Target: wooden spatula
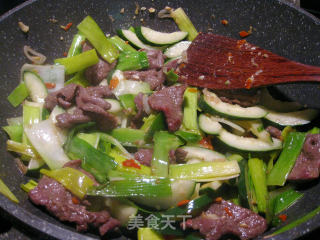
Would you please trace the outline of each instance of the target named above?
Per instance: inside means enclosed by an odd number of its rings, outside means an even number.
[[[248,89],[263,86],[289,82],[310,81],[320,81],[320,67],[312,66],[299,63],[280,56],[249,43],[245,40],[238,40],[223,36],[207,33],[200,33],[187,50],[187,63],[181,64],[178,71],[180,81],[194,86],[203,87],[214,89],[239,89],[244,88]]]

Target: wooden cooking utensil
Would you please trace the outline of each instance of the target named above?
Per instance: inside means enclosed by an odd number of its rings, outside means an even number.
[[[207,33],[200,33],[187,50],[187,63],[180,64],[178,72],[180,81],[194,86],[203,87],[214,89],[239,89],[244,88],[248,89],[258,87],[282,83],[306,81],[320,81],[320,67],[312,66],[299,63],[280,56],[249,43],[245,40],[238,40],[223,36]]]

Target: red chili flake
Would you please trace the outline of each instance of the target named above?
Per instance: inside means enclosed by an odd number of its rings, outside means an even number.
[[[253,79],[252,78],[248,78],[245,82],[245,87],[246,89],[250,89],[252,87]]]
[[[199,141],[199,145],[200,143],[203,147],[213,150],[213,147],[211,143],[211,138],[209,137],[204,137]]]
[[[224,19],[225,20],[223,20],[220,22],[224,25],[228,25],[228,21]]]
[[[250,33],[246,31],[242,31],[240,32],[239,33],[240,37],[244,38],[250,35]]]
[[[131,167],[139,169],[141,169],[141,166],[137,163],[136,163],[134,159],[128,159],[123,162],[122,163],[123,166],[126,167]]]
[[[285,222],[287,218],[287,215],[286,214],[282,214],[277,217],[283,222]]]
[[[45,85],[47,89],[52,89],[56,87],[56,84],[54,83],[46,82]]]
[[[178,207],[186,205],[191,201],[189,200],[185,199],[187,200],[183,200],[179,202],[178,203],[177,205]]]
[[[69,23],[65,26],[62,25],[60,26],[63,30],[68,31],[71,27],[73,24],[71,21],[70,23]]]
[[[63,55],[65,57],[67,57],[67,52],[64,52]]]
[[[79,198],[73,197],[72,198],[72,202],[75,204],[79,204],[80,203],[78,199]]]
[[[222,202],[222,197],[217,197],[215,200],[215,202],[220,203]]]
[[[129,41],[125,41],[126,44],[129,44]]]
[[[230,211],[228,207],[225,207],[224,209],[226,213],[230,216],[233,216],[232,212]]]
[[[116,88],[119,83],[119,79],[116,77],[112,78],[110,81],[109,88],[112,90]]]

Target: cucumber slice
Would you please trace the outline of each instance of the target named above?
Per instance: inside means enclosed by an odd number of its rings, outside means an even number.
[[[282,147],[282,143],[279,139],[273,138],[273,142],[272,143],[268,143],[259,139],[247,137],[238,136],[227,131],[223,129],[222,129],[218,137],[219,139],[227,145],[233,148],[243,151],[261,152],[270,151],[283,148]]]
[[[143,42],[152,46],[159,46],[170,45],[181,41],[187,37],[188,33],[186,32],[180,31],[169,33],[159,32],[147,27],[140,26],[134,29],[139,39]]]
[[[104,100],[111,104],[111,108],[108,110],[106,111],[113,113],[119,113],[122,109],[122,107],[119,101],[114,99],[106,99]]]
[[[183,146],[185,147],[181,147],[181,149],[187,152],[186,158],[185,159],[186,161],[192,159],[198,159],[204,161],[210,162],[219,161],[225,161],[226,159],[226,157],[222,154],[218,152],[206,148],[187,146]]]
[[[274,124],[278,126],[284,127],[285,126],[296,126],[308,124],[314,119],[318,116],[318,111],[313,109],[306,109],[304,110],[298,111],[285,113],[281,113],[268,110],[269,113],[264,117],[266,119],[270,121]]]
[[[164,55],[169,58],[174,58],[181,57],[183,52],[187,50],[189,47],[191,43],[191,41],[182,41],[180,42],[179,42],[170,47],[165,50]]]
[[[167,209],[173,206],[176,206],[179,202],[183,200],[190,199],[194,191],[196,185],[195,181],[191,180],[173,180],[171,184],[172,196],[163,198],[156,197],[158,198],[135,197],[133,200],[138,203],[146,206],[154,208],[158,210],[163,209]]]
[[[268,143],[272,143],[272,138],[269,133],[270,132],[266,131],[261,120],[259,119],[255,120],[246,120],[242,121],[242,120],[235,121],[236,124],[238,124],[246,129],[256,136],[259,139]]]
[[[218,122],[213,120],[208,116],[205,114],[201,114],[199,117],[199,126],[202,131],[208,134],[217,135],[218,135],[222,128],[221,124]]]
[[[28,71],[25,71],[23,74],[23,78],[27,88],[32,101],[37,102],[43,103],[47,95],[48,94],[47,89],[43,81],[36,73]]]
[[[141,41],[134,32],[130,31],[131,30],[118,29],[117,32],[120,37],[127,41],[133,46],[138,49],[142,49],[153,50],[157,49],[157,48],[147,45],[142,42]]]
[[[210,92],[206,89],[203,90],[203,95],[200,100],[199,105],[204,111],[210,113],[214,115],[217,114],[226,117],[236,119],[254,119],[263,118],[267,113],[267,111],[262,108],[257,106],[244,108],[238,105],[229,104],[222,101],[219,98],[215,93]]]

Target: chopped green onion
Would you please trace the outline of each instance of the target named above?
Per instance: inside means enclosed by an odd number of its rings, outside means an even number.
[[[119,128],[112,130],[111,135],[113,137],[122,143],[133,143],[139,145],[141,145],[145,138],[145,133],[143,130],[127,128]]]
[[[292,189],[290,189],[286,191],[281,193],[275,197],[270,201],[273,201],[273,213],[276,215],[283,211],[291,206],[303,196],[305,194],[296,191]]]
[[[64,58],[55,59],[54,62],[65,66],[65,68],[66,74],[70,74],[78,72],[87,68],[88,67],[93,65],[99,62],[99,58],[94,48],[93,50],[86,51],[79,54],[75,56]]]
[[[260,159],[256,158],[252,158],[248,160],[248,166],[250,174],[253,184],[257,202],[258,210],[259,212],[263,212],[265,213],[267,209],[267,200],[268,194],[266,182],[266,174],[264,168],[264,162]]]
[[[91,16],[87,16],[77,27],[81,32],[90,42],[98,52],[104,60],[105,60],[110,63],[114,62],[118,57],[119,53],[117,49],[112,43],[105,35],[98,25],[92,18]]]
[[[166,127],[165,120],[163,113],[159,112],[157,115],[151,114],[147,117],[143,119],[144,123],[140,129],[144,131],[145,131],[146,135],[145,136],[145,140],[149,142],[151,141],[153,137],[156,132],[161,130],[165,130]]]
[[[108,171],[116,168],[117,163],[111,157],[104,153],[96,149],[85,141],[75,136],[71,141],[68,150],[68,155],[74,158],[81,159],[82,161],[81,167],[85,170],[91,173],[96,179],[99,183],[103,183],[107,181],[108,175]]]
[[[83,87],[88,87],[90,84],[87,79],[86,79],[84,75],[84,71],[80,71],[78,72],[70,79],[64,84],[65,86],[72,83],[80,85]]]
[[[2,180],[0,177],[0,193],[2,194],[12,201],[16,203],[19,203],[19,201],[16,197],[10,190]]]
[[[28,91],[26,87],[25,83],[20,83],[10,94],[7,99],[11,104],[12,106],[16,107],[22,103],[29,95]]]
[[[178,82],[179,76],[175,73],[173,69],[170,69],[169,71],[165,73],[166,77],[166,80],[169,85],[172,85]]]
[[[161,235],[151,228],[139,228],[138,231],[138,240],[145,240],[149,239],[156,240],[164,240],[164,239]]]
[[[169,177],[177,179],[187,179],[194,180],[200,182],[205,182],[217,180],[224,180],[237,177],[240,173],[240,169],[237,161],[226,161],[222,162],[203,162],[191,164],[170,165]]]
[[[270,185],[275,185],[282,186],[285,184],[287,177],[292,169],[300,153],[304,143],[305,139],[305,133],[295,132],[290,132],[286,138],[285,140],[283,149],[277,161],[269,174],[268,173],[267,180],[267,185],[272,186]]]
[[[5,132],[9,135],[10,139],[16,142],[22,142],[23,129],[22,125],[8,125],[10,126],[6,126],[2,127]]]
[[[170,179],[166,178],[162,178],[148,177],[145,176],[142,178],[125,179],[121,180],[111,181],[105,185],[97,187],[93,187],[88,191],[88,195],[96,196],[113,197],[139,197],[137,196],[146,197],[164,197],[171,196],[172,192],[171,191],[171,183]]]
[[[141,51],[141,52],[135,51],[137,52],[129,52],[121,53],[119,56],[118,63],[116,67],[116,69],[123,71],[132,70],[136,70],[145,69],[149,67],[149,63],[146,52]]]
[[[67,167],[63,168],[54,170],[41,169],[40,172],[41,173],[49,177],[54,179],[60,183],[67,189],[75,195],[81,199],[86,195],[87,191],[90,187],[94,185],[94,181],[87,176],[87,175],[80,171],[73,168]]]
[[[188,143],[198,143],[202,138],[202,137],[199,131],[195,130],[184,130],[182,127],[181,129],[173,133],[176,135],[180,137]]]
[[[196,37],[198,34],[198,33],[191,21],[182,8],[181,7],[175,10],[170,13],[171,16],[174,20],[178,26],[181,31],[189,32],[188,33],[188,40],[193,41]]]
[[[32,146],[22,143],[16,142],[11,140],[7,140],[7,151],[12,151],[21,154],[30,158],[41,158],[34,148]]]
[[[25,184],[21,184],[20,186],[22,190],[23,190],[27,193],[33,189],[39,184],[33,180],[29,180],[29,182]]]
[[[101,133],[100,137],[101,139],[102,140],[110,143],[117,147],[122,153],[125,156],[129,158],[132,158],[132,156],[121,144],[118,140],[111,136],[105,133]]]
[[[109,39],[117,49],[121,52],[136,52],[136,50],[130,45],[121,39],[119,36],[116,35],[114,36]]]
[[[191,130],[198,131],[197,114],[198,100],[197,102],[198,96],[198,92],[197,88],[194,88],[188,87],[184,93],[184,108],[183,121],[183,125],[187,130]]]
[[[78,132],[77,137],[85,141],[95,148],[97,149],[100,139],[100,133],[96,132],[92,133],[79,133]]]
[[[24,103],[23,106],[23,129],[24,129],[28,126],[34,124],[39,123],[42,118],[41,109],[40,107],[34,106],[30,104]],[[22,142],[27,144],[28,142],[25,132],[23,132]]]
[[[151,165],[153,175],[163,177],[168,177],[169,161],[169,151],[173,149],[174,150],[179,146],[183,144],[181,140],[172,134],[169,133],[165,131],[159,131],[154,134],[154,148],[153,157]]]
[[[125,95],[120,95],[119,98],[121,104],[126,110],[133,111],[133,112],[136,111],[136,106],[134,101],[135,95],[131,94],[123,94]]]
[[[80,33],[78,33],[74,35],[73,40],[71,44],[71,46],[68,52],[67,57],[70,57],[75,56],[81,53],[82,51],[82,44],[85,39],[85,36]]]

